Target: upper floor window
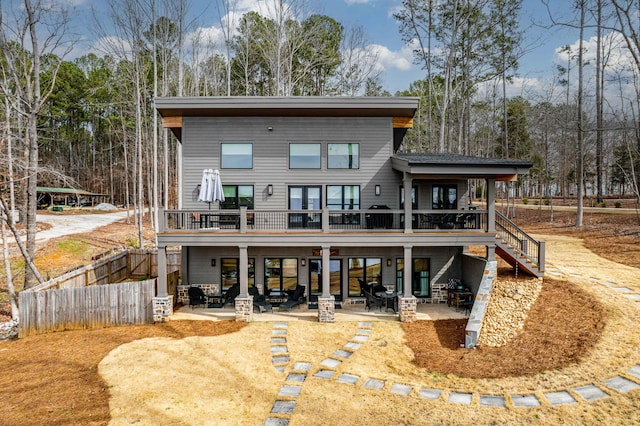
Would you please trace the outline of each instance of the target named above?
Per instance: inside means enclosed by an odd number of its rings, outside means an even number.
[[[221,168],[240,169],[249,169],[253,168],[253,151],[251,143],[221,143]]]
[[[292,143],[288,146],[290,147],[289,158],[289,168],[294,169],[319,169],[321,166],[321,144],[317,143]]]
[[[432,209],[457,209],[457,185],[434,185],[432,193]]]
[[[332,169],[359,169],[359,144],[355,143],[329,143],[328,146],[327,168]]]
[[[249,210],[254,208],[254,187],[251,185],[223,185],[223,192],[225,197],[225,201],[221,202],[220,207],[222,209],[238,209],[242,206],[246,206]]]

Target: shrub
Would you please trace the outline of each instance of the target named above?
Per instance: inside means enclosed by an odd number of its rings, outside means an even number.
[[[551,200],[548,198],[547,197],[544,201],[544,205],[547,206],[549,206],[551,204]]]
[[[136,238],[132,237],[127,237],[125,241],[126,241],[127,246],[129,246],[135,249],[138,249],[139,247],[139,242]]]
[[[538,206],[540,204],[539,200],[535,200],[534,203],[534,205]]]
[[[617,201],[614,204],[615,208],[621,208],[621,202]]]
[[[603,202],[599,205],[603,208],[606,208],[607,206],[606,202]]]
[[[523,204],[527,205],[529,201],[528,198],[523,198],[522,201]]]

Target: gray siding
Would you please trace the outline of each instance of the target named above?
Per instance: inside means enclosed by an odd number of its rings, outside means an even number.
[[[287,189],[289,185],[361,185],[361,208],[367,208],[373,204],[385,204],[393,208],[398,208],[398,189],[401,184],[401,175],[393,171],[389,163],[392,154],[393,134],[391,118],[321,118],[271,117],[185,117],[183,124],[183,174],[184,194],[183,205],[185,209],[208,208],[206,204],[197,201],[197,186],[200,182],[203,169],[220,169],[222,184],[254,184],[255,209],[287,209]],[[222,169],[220,162],[220,142],[253,142],[253,170]],[[326,169],[327,144],[335,142],[359,143],[360,168],[356,170]],[[289,169],[289,145],[293,143],[322,142],[322,165],[320,170]],[[375,183],[382,186],[381,196],[374,196]],[[268,197],[265,190],[268,184],[273,184],[273,195]],[[323,187],[323,203],[326,203],[326,192]]]

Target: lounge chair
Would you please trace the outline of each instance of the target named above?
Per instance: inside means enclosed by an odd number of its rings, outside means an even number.
[[[290,295],[286,301],[279,305],[279,310],[291,310],[295,306],[302,304],[306,300],[304,295],[306,287],[297,285],[294,292],[291,296]]]
[[[202,289],[199,287],[190,286],[188,290],[189,301],[189,305],[192,309],[198,305],[207,305],[207,299]]]
[[[377,297],[372,294],[368,292],[365,292],[366,301],[365,304],[365,308],[370,311],[373,307],[378,307],[381,312],[381,309],[384,305],[385,301],[381,298]]]
[[[266,312],[268,310],[272,311],[272,305],[267,301],[265,296],[260,294],[256,286],[251,286],[249,289],[249,294],[253,296],[253,307],[257,307],[260,313]]]
[[[233,284],[227,291],[224,295],[222,306],[223,308],[227,303],[231,303],[234,302],[236,297],[240,294],[240,288],[239,284]]]

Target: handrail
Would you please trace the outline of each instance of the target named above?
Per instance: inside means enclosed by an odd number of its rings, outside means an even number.
[[[544,244],[536,240],[528,234],[517,225],[501,213],[496,210],[496,230],[500,237],[505,240],[510,247],[518,254],[528,259],[532,264],[537,266],[540,270],[544,270]]]

